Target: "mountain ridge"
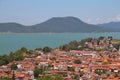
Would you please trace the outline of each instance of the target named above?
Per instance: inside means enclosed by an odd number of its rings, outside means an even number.
[[[107,23],[99,24],[97,25],[99,26],[112,29],[114,32],[120,32],[120,22],[111,22]]]
[[[10,31],[8,32],[21,33],[45,33],[43,32],[48,33],[50,32],[55,33],[66,33],[64,32],[72,33],[87,32],[112,32],[112,30],[108,28],[98,25],[89,24],[84,22],[78,18],[76,17],[69,16],[67,17],[55,17],[48,19],[48,20],[41,23],[29,26],[27,26],[17,23],[12,22],[10,23],[11,22],[5,23],[0,23],[0,32],[6,32]]]

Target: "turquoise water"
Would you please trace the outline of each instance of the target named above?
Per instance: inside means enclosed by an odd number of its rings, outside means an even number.
[[[0,34],[0,54],[7,54],[11,52],[12,51],[14,51],[22,47],[26,47],[30,49],[41,48],[39,47],[49,46],[53,48],[57,47],[64,44],[74,40],[78,40],[78,41],[82,39],[90,37],[95,38],[99,38],[97,37],[103,36],[107,37],[109,36],[113,36],[113,38],[120,39],[120,34],[119,32],[117,33],[68,33],[52,34],[44,34],[40,33],[35,34],[29,33],[31,34]]]

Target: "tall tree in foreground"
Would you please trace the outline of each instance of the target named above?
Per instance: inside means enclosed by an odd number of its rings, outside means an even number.
[[[15,75],[13,70],[12,80],[15,80]]]

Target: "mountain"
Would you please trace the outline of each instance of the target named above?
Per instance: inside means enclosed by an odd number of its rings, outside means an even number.
[[[42,23],[30,26],[26,26],[16,23],[0,23],[0,32],[8,32],[23,33],[39,33],[43,32],[50,33],[48,32],[55,33],[64,33],[68,32],[69,34],[69,32],[73,33],[84,32],[108,32],[112,31],[108,28],[102,27],[100,27],[97,25],[88,24],[75,17],[54,17]]]
[[[79,19],[75,17],[55,17],[53,18],[52,18],[40,24],[37,24],[31,27],[37,28],[35,29],[36,31],[34,32],[56,32],[60,33],[65,32],[74,32],[72,33],[77,32],[100,32],[104,30],[102,28],[95,25],[93,25],[85,23]]]
[[[110,23],[98,24],[98,26],[100,26],[104,28],[109,28],[110,29],[114,32],[120,32],[120,22],[108,22]]]
[[[26,32],[27,28],[26,26],[16,23],[0,23],[0,32],[13,32],[17,33]]]

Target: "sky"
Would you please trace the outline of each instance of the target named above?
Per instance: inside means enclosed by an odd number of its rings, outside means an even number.
[[[91,24],[98,24],[105,23],[113,21],[117,21],[116,22],[120,21],[120,0],[0,0],[0,23],[11,22],[16,22],[25,25],[32,25],[40,23],[45,21],[53,17],[63,17],[70,16],[77,17],[83,21],[84,21]]]

